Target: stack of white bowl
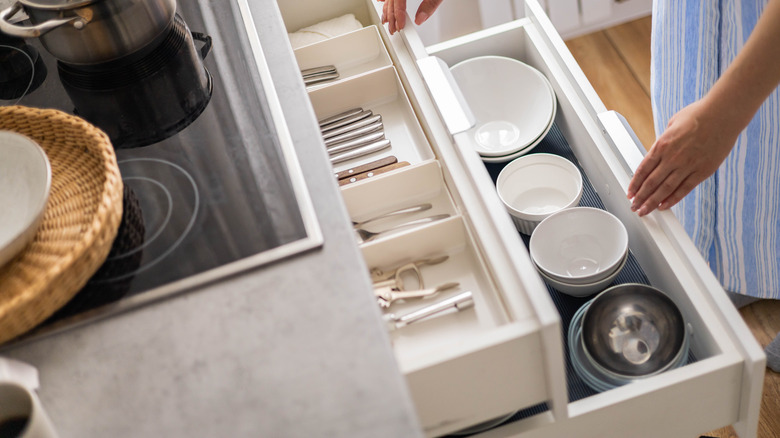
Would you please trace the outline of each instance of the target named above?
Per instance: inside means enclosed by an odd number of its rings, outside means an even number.
[[[619,219],[607,211],[589,207],[574,207],[557,212],[549,216],[538,225],[531,236],[529,247],[531,256],[541,276],[550,286],[561,292],[578,297],[584,297],[605,289],[615,278],[626,264],[628,257],[628,236],[626,228]]]
[[[576,206],[580,201],[583,191],[583,179],[579,170],[572,162],[558,155],[542,153],[536,153],[520,157],[505,166],[499,174],[496,184],[498,194],[518,230],[523,234],[531,235],[535,227],[551,214],[564,209]]]
[[[498,163],[510,161],[528,152],[541,142],[552,127],[557,110],[557,104],[554,91],[550,83],[542,73],[526,64],[515,59],[497,56],[483,56],[465,60],[452,67],[451,71],[465,99],[476,119],[476,125],[468,132],[473,147],[485,162]]]

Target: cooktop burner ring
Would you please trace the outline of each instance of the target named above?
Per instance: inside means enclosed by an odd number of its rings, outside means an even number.
[[[196,222],[201,204],[200,194],[197,183],[187,170],[175,163],[166,160],[154,158],[134,158],[117,161],[123,176],[123,182],[131,187],[139,183],[150,184],[158,190],[164,197],[167,207],[162,219],[157,221],[145,219],[145,223],[153,228],[148,228],[147,232],[151,236],[140,245],[126,252],[113,255],[111,261],[131,256],[139,251],[144,251],[144,258],[136,270],[112,277],[102,278],[97,283],[106,283],[118,281],[133,277],[155,266],[171,254],[182,243],[192,230]],[[171,191],[166,185],[169,181],[162,181],[146,176],[133,176],[133,165],[139,166],[148,175],[150,166],[164,166],[163,172],[155,172],[156,175],[167,175],[177,175],[176,180],[186,182],[192,190],[192,198],[184,200],[171,196]],[[179,229],[171,220],[174,210],[181,214],[185,207],[190,207],[191,214],[185,225]],[[143,205],[145,197],[155,196],[148,190],[136,190],[140,197],[142,215],[144,210]],[[159,201],[150,201],[159,206]]]

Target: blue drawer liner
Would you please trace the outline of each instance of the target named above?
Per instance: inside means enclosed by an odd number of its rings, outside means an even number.
[[[545,284],[561,318],[563,334],[561,334],[566,352],[566,373],[569,403],[597,394],[598,393],[586,385],[574,371],[568,352],[567,335],[570,321],[577,310],[597,293],[585,298],[571,297],[558,291]],[[564,157],[576,165],[583,177],[583,193],[579,206],[584,206],[605,209],[601,200],[558,127],[555,123],[545,138],[528,154],[541,153],[555,154]],[[629,251],[629,257],[625,266],[610,286],[625,283],[638,283],[650,285],[649,281],[633,254]],[[502,424],[520,420],[549,410],[545,402],[519,411]],[[486,169],[495,183],[500,172],[507,163],[485,163]],[[520,234],[527,248],[531,237]],[[691,351],[687,363],[694,363],[696,359]]]

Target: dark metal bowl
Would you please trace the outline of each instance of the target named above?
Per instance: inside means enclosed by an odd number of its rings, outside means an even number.
[[[582,327],[582,341],[585,353],[590,361],[605,372],[628,378],[647,376],[666,370],[679,360],[685,342],[686,334],[686,325],[680,310],[670,298],[658,289],[643,284],[622,284],[609,288],[595,297],[583,316]]]

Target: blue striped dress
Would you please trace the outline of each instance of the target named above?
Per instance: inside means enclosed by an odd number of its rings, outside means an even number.
[[[780,299],[780,87],[768,98],[738,140],[730,154],[714,175],[702,183],[672,209],[726,290],[755,297]],[[662,133],[670,117],[687,105],[701,98],[730,64],[749,36],[768,0],[653,0],[652,61],[651,89],[656,135]]]

